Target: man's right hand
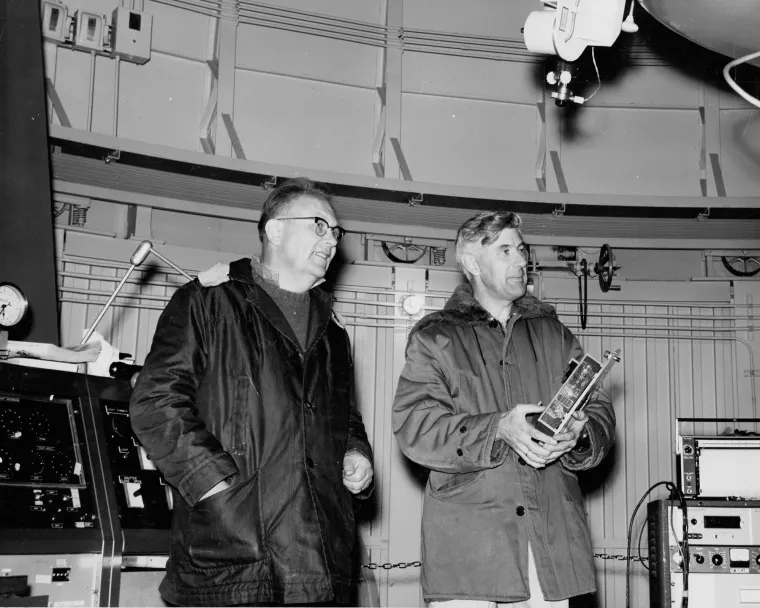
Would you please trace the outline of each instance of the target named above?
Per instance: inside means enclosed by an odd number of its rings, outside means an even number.
[[[502,417],[498,426],[497,437],[503,440],[528,464],[536,468],[542,468],[557,458],[554,448],[558,443],[553,438],[537,430],[525,417],[530,414],[538,414],[544,411],[545,407],[541,405],[525,404],[518,404]]]
[[[214,486],[201,497],[199,501],[200,502],[213,495],[221,492],[231,487],[231,484],[225,479],[220,482]]]

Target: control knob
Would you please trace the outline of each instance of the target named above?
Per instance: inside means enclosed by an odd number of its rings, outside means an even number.
[[[711,558],[711,562],[716,566],[721,566],[723,562],[723,557],[721,554],[715,553]]]

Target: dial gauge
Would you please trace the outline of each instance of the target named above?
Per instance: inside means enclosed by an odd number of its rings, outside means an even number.
[[[2,282],[0,285],[0,327],[10,327],[16,325],[22,320],[26,313],[28,308],[28,302],[22,291],[14,284],[7,282]]]

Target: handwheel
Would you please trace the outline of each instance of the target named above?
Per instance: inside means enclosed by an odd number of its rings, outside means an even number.
[[[603,292],[608,292],[612,286],[612,282],[615,271],[613,253],[611,247],[607,244],[603,244],[600,250],[599,259],[595,267],[595,271],[598,277],[600,287]]]
[[[412,243],[398,243],[382,241],[382,248],[386,256],[392,261],[396,263],[412,264],[421,259],[429,249],[425,246],[419,246]]]
[[[760,273],[760,260],[758,257],[750,256],[737,256],[735,257],[722,257],[722,262],[725,268],[733,275],[743,277],[750,277]]]

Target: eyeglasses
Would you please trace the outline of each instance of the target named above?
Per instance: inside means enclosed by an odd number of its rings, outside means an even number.
[[[327,221],[320,217],[275,217],[274,220],[313,220],[315,224],[315,231],[318,236],[322,237],[327,234],[328,228],[332,233],[333,237],[339,242],[345,234],[345,229],[338,225],[334,226],[330,226]]]

